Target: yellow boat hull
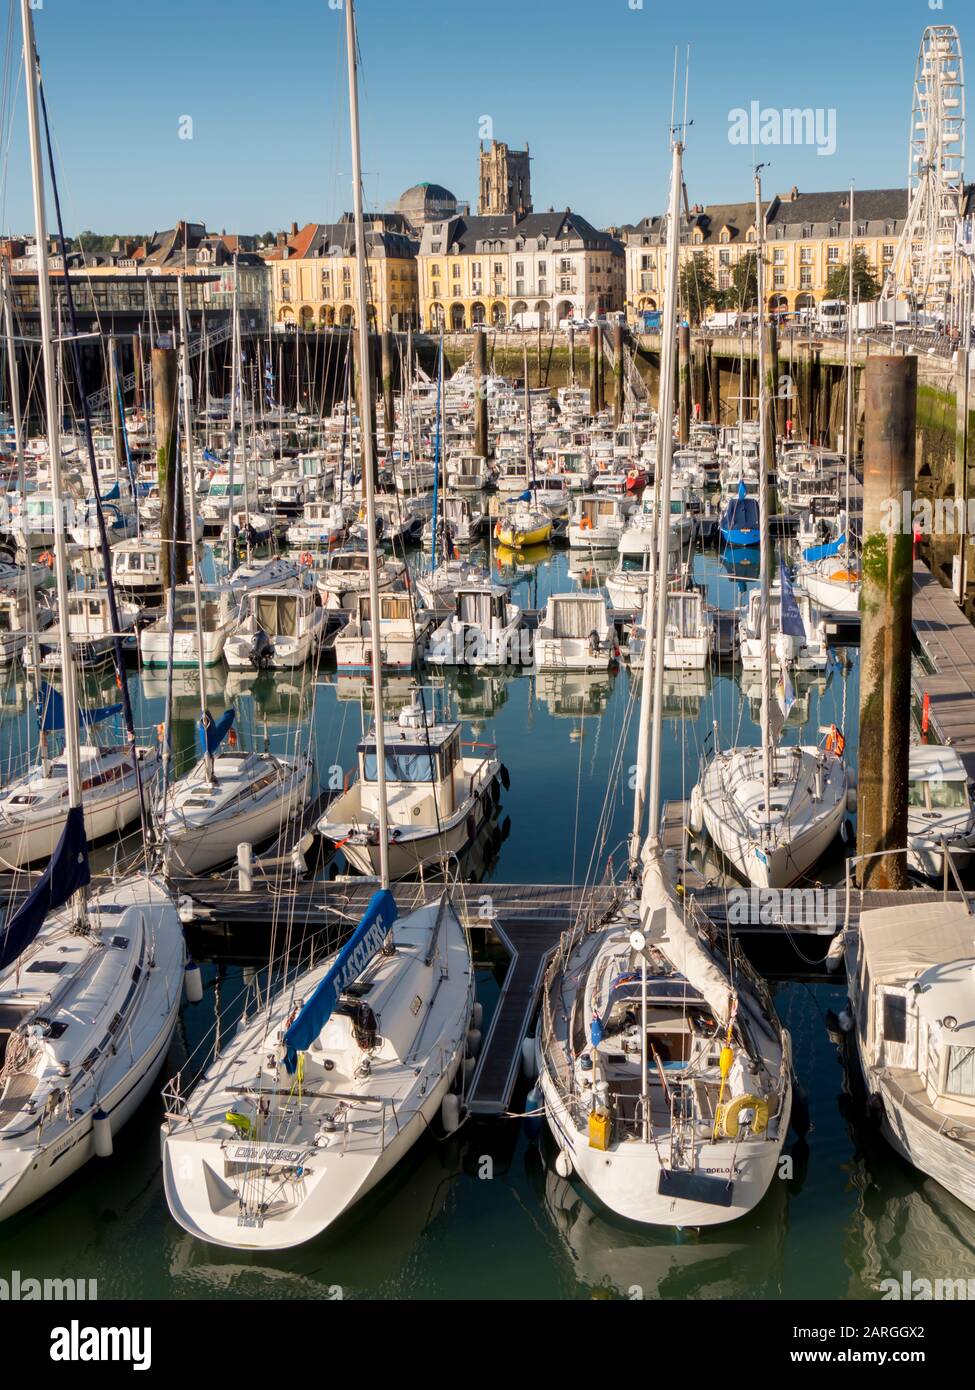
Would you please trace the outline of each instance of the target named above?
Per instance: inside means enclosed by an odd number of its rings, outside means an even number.
[[[551,538],[553,527],[553,522],[549,521],[531,530],[522,530],[499,523],[496,529],[495,535],[500,544],[512,550],[522,550],[528,547],[546,544]]]

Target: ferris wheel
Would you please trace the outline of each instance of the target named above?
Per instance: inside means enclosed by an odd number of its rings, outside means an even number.
[[[929,310],[943,309],[950,296],[958,222],[963,209],[964,186],[965,106],[962,44],[954,25],[926,27],[922,37],[916,66],[909,147],[908,193],[909,201],[907,218],[884,286],[885,298],[899,289],[909,289],[916,305]]]

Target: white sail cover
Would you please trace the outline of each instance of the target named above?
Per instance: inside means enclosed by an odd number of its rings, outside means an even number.
[[[692,929],[686,925],[679,905],[674,901],[660,858],[653,853],[645,858],[641,900],[641,918],[648,940],[660,948],[671,963],[706,1000],[720,1024],[726,1024],[730,1014],[732,994],[730,982],[702,947]],[[664,924],[664,935],[660,935],[658,930],[662,920]]]

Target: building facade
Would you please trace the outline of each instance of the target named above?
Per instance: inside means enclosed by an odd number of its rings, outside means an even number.
[[[282,238],[265,257],[270,274],[274,324],[279,331],[297,328],[305,330],[355,326],[358,288],[354,225],[350,215],[337,224],[308,224],[300,230],[293,226],[291,237]],[[366,219],[367,295],[370,324],[379,329],[403,330],[418,323],[417,243],[399,214],[384,214]]]
[[[764,205],[766,252],[766,308],[771,312],[794,313],[813,307],[826,297],[831,271],[848,262],[850,234],[849,191],[804,194],[794,187],[789,194],[776,196]],[[682,265],[696,255],[705,257],[718,290],[732,289],[735,265],[756,246],[754,202],[691,207],[690,216],[681,218],[680,257]],[[907,213],[907,190],[867,190],[854,192],[853,250],[861,252],[880,286],[891,266]],[[666,256],[666,218],[653,216],[625,230],[627,318],[634,321],[644,312],[663,308]]]
[[[504,143],[492,140],[487,149],[481,146],[479,153],[479,177],[478,216],[488,217],[512,214],[518,219],[532,212],[530,162],[530,155],[527,143],[524,150],[514,150]]]
[[[459,217],[425,226],[418,251],[421,325],[428,330],[460,331],[484,324],[496,327],[514,326],[550,328],[568,318],[582,318],[622,309],[625,295],[625,258],[622,244],[567,208],[564,212],[467,218]]]

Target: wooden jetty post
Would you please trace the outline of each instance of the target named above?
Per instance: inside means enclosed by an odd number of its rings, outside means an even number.
[[[151,360],[158,486],[161,500],[160,525],[163,587],[168,590],[172,582],[181,583],[186,582],[188,571],[188,557],[185,542],[185,511],[182,488],[178,484],[179,470],[176,443],[177,421],[177,355],[170,338],[160,337],[159,345],[152,347]]]
[[[120,476],[126,476],[127,466],[122,420],[120,381],[120,345],[116,337],[110,337],[107,342],[108,362],[108,380],[114,455],[116,468]]]
[[[614,360],[613,364],[614,384],[614,423],[617,427],[622,423],[624,399],[624,332],[622,323],[616,322],[613,327],[613,342]]]
[[[911,513],[903,498],[912,499],[915,479],[915,430],[917,383],[917,356],[870,356],[867,363],[863,490],[858,824],[857,854],[879,856],[860,863],[858,877],[862,888],[897,890],[908,886],[904,849],[907,839],[907,801],[911,683],[913,553],[911,529],[902,527],[901,517]]]
[[[387,453],[392,451],[395,428],[392,335],[387,327],[381,333],[381,366],[384,424],[385,446]]]
[[[589,363],[590,415],[595,416],[600,410],[599,394],[599,365],[598,360],[600,352],[600,330],[597,325],[590,328]]]
[[[678,437],[680,445],[687,445],[689,440],[691,383],[690,378],[690,363],[691,347],[690,326],[682,323],[678,330],[678,414],[679,430]]]
[[[486,460],[489,452],[487,385],[487,332],[478,328],[475,332],[474,345],[475,410],[475,453]]]

